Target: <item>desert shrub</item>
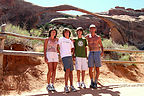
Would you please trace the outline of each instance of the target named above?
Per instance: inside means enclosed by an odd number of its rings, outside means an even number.
[[[10,45],[14,43],[23,43],[25,45],[31,46],[32,48],[36,48],[34,47],[35,45],[40,46],[38,45],[43,45],[44,41],[38,40],[32,40],[21,38],[16,37],[12,36],[7,36],[7,39],[5,40],[5,44]],[[6,32],[10,32],[19,34],[27,36],[29,36],[29,35],[28,31],[23,29],[18,26],[14,26],[11,24],[7,24],[6,27]],[[35,36],[39,37],[40,33],[39,30],[36,30],[32,29],[31,31],[33,35],[34,36]],[[43,51],[42,49],[41,51]]]
[[[125,55],[120,57],[119,60],[124,61],[129,61],[130,59],[130,55],[129,54],[125,54]]]
[[[105,52],[105,57],[103,57],[107,60],[113,60],[128,61],[134,61],[137,59],[133,59],[132,55],[131,57],[132,54],[135,55],[134,53],[130,53],[120,52],[111,52],[107,51],[109,52]],[[104,48],[113,49],[117,49],[132,50],[139,50],[134,46],[130,46],[127,44],[123,45],[117,44],[116,43],[111,40],[113,39],[103,39],[102,43],[103,43]],[[136,65],[134,64],[126,64],[129,65]],[[124,63],[123,65],[125,65]]]
[[[139,49],[134,46],[130,46],[127,44],[124,45],[118,44],[112,41],[111,37],[110,39],[103,39],[102,43],[105,49],[106,48],[117,49],[122,49],[133,50],[137,50]]]

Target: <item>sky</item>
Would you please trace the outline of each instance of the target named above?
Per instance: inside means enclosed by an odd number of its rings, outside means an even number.
[[[116,7],[114,6],[118,6],[128,8],[139,9],[144,8],[144,0],[23,0],[25,1],[33,3],[33,4],[45,7],[50,7],[66,4],[71,5],[79,8],[84,9],[91,12],[104,12],[109,10],[110,9]],[[67,12],[67,11],[65,12],[71,14],[76,15],[80,15],[83,13],[71,11]]]

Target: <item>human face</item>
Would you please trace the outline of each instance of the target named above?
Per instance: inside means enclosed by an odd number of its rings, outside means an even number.
[[[91,34],[94,35],[95,35],[96,29],[95,27],[91,27],[90,30]]]
[[[53,30],[51,32],[51,37],[55,37],[56,36],[56,32],[57,31]]]
[[[64,33],[65,38],[69,38],[69,31],[67,29]]]
[[[82,30],[78,30],[77,33],[79,38],[83,37],[82,36],[82,32],[83,34]]]

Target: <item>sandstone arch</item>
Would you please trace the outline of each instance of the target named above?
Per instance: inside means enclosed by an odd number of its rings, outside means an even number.
[[[42,11],[36,14],[35,15],[35,16],[39,16],[44,13],[46,12],[50,12],[51,10],[51,12],[62,11],[68,11],[72,10],[77,11],[91,15],[95,16],[101,19],[107,23],[111,30],[111,34],[112,40],[118,43],[124,44],[124,42],[125,44],[127,40],[124,38],[123,39],[124,35],[122,32],[123,31],[124,31],[122,27],[123,26],[118,26],[120,25],[115,22],[107,18],[91,12],[87,11],[83,9],[78,8],[70,5],[58,5],[60,6],[50,7],[44,7],[46,8]],[[39,22],[37,20],[37,23],[35,25]],[[30,19],[32,17],[31,15]],[[120,37],[117,37],[118,36]]]

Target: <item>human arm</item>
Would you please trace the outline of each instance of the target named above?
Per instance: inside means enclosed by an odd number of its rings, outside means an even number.
[[[48,60],[46,56],[47,47],[48,39],[45,39],[44,46],[44,59],[47,64]]]
[[[102,42],[100,36],[99,38],[99,43],[102,53],[101,51],[101,56],[105,55],[104,54],[104,50]]]
[[[86,58],[88,59],[87,52],[87,47],[85,47]]]
[[[75,55],[75,49],[73,48],[71,50],[73,58]]]
[[[75,40],[73,40],[71,39],[72,42],[71,43],[72,49],[71,49],[73,60],[75,60]]]
[[[75,57],[76,59],[75,54],[75,48],[73,48],[71,49],[72,53],[72,57],[75,62]]]
[[[60,47],[58,43],[57,47],[57,51],[60,55]]]
[[[60,39],[56,38],[57,40],[57,53],[59,53],[60,55],[60,51],[59,40]]]
[[[84,37],[88,40],[89,35],[87,35]]]
[[[87,46],[87,40],[85,40],[85,51],[86,57],[88,60],[87,52],[87,48],[88,44]]]

